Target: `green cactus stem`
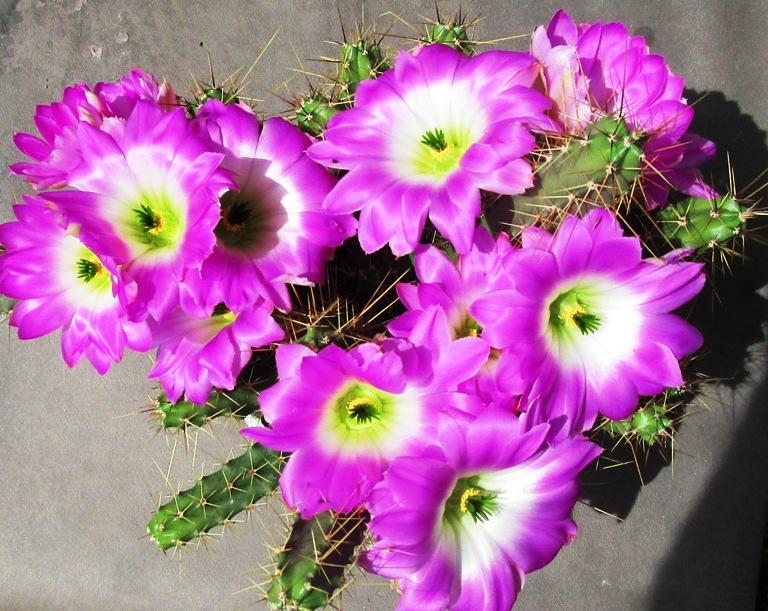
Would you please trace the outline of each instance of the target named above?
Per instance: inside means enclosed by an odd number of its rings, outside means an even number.
[[[531,224],[558,220],[563,212],[580,213],[584,207],[600,206],[614,209],[631,193],[632,185],[640,174],[643,153],[641,149],[642,136],[631,132],[622,117],[605,116],[587,127],[583,136],[549,136],[545,153],[536,163],[536,182],[533,188],[520,195],[513,197],[514,215],[510,224],[516,228]]]
[[[150,536],[162,550],[181,546],[207,533],[213,528],[230,523],[234,516],[253,507],[255,503],[276,490],[285,458],[283,454],[272,451],[258,444],[252,444],[243,455],[222,464],[219,470],[201,478],[189,489],[178,493],[171,501],[158,508],[149,522],[147,529]]]
[[[355,44],[342,43],[339,64],[338,80],[340,92],[339,98],[343,103],[351,104],[359,82],[375,78],[390,68],[385,54],[377,43],[360,38]]]
[[[17,302],[16,300],[10,298],[0,294],[0,322],[7,321],[10,317]]]
[[[439,15],[437,21],[426,26],[426,33],[420,40],[421,43],[427,45],[438,43],[447,45],[466,55],[474,55],[474,51],[475,41],[471,40],[468,31],[472,24],[470,23],[465,23],[462,16],[458,15],[450,18],[444,22],[441,21]]]
[[[296,107],[296,121],[299,128],[306,133],[316,137],[321,135],[327,126],[328,121],[339,111],[328,98],[319,92],[315,92],[310,94],[303,99],[299,101]]]
[[[155,401],[155,412],[158,416],[162,427],[168,429],[185,429],[190,426],[199,428],[211,422],[212,418],[232,416],[241,419],[258,410],[258,393],[250,388],[238,387],[232,390],[213,390],[207,402],[203,406],[183,399],[173,403],[168,400],[165,393],[161,393]]]
[[[693,197],[688,198],[677,203],[666,206],[657,212],[657,219],[664,234],[671,244],[677,247],[688,248],[700,250],[724,245],[745,231],[750,209],[740,202],[732,195],[727,194],[711,200]]]
[[[324,607],[330,603],[343,584],[346,568],[354,561],[356,553],[366,533],[367,515],[362,512],[339,514],[332,512],[322,512],[307,520],[297,517],[290,530],[286,544],[278,554],[276,561],[276,573],[267,594],[267,599],[275,608],[291,610],[312,610]]]

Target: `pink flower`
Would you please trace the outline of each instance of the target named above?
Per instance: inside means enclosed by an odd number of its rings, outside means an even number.
[[[403,593],[397,609],[508,610],[513,606],[527,574],[546,565],[576,536],[576,526],[570,517],[579,489],[577,474],[599,454],[599,448],[582,438],[567,439],[551,447],[547,441],[548,425],[543,423],[524,433],[516,417],[505,411],[488,409],[473,421],[443,417],[434,444],[418,455],[397,457],[367,498],[366,507],[372,516],[369,526],[374,538],[373,546],[364,553],[361,564],[366,570],[396,580]]]
[[[19,300],[12,313],[10,325],[18,327],[21,340],[39,337],[62,328],[61,347],[63,358],[69,367],[74,367],[84,355],[102,376],[109,370],[111,363],[120,361],[126,347],[139,351],[148,351],[151,346],[151,336],[146,323],[130,322],[123,306],[126,289],[110,257],[98,255],[81,242],[74,230],[68,231],[62,227],[58,214],[34,198],[26,198],[27,204],[13,206],[18,220],[0,225],[0,241],[7,250],[0,258],[0,293]]]
[[[533,183],[531,165],[523,158],[536,144],[528,127],[548,125],[543,113],[549,103],[544,97],[530,89],[539,69],[531,55],[493,50],[470,58],[442,44],[428,46],[413,54],[401,51],[393,68],[377,79],[361,82],[355,94],[355,106],[332,117],[322,140],[307,150],[311,158],[327,166],[350,170],[325,200],[325,208],[338,214],[360,210],[359,240],[365,252],[373,252],[388,243],[396,255],[411,253],[418,245],[427,217],[460,254],[470,250],[476,219],[480,214],[480,189],[505,194],[520,194]]]
[[[246,428],[242,433],[272,449],[293,452],[281,476],[281,488],[285,501],[306,517],[327,509],[345,512],[359,505],[393,459],[403,454],[412,454],[435,439],[437,415],[443,411],[477,409],[474,398],[455,391],[457,385],[475,373],[487,357],[487,346],[476,338],[465,338],[452,342],[444,330],[441,310],[435,308],[428,311],[411,336],[413,343],[402,340],[386,340],[383,345],[362,344],[348,351],[331,344],[317,353],[297,344],[279,345],[277,352],[278,382],[259,396],[262,412],[272,428]]]
[[[335,248],[355,232],[356,222],[351,214],[334,214],[322,209],[322,202],[336,182],[325,169],[304,155],[311,139],[285,120],[276,118],[266,120],[261,131],[258,119],[247,106],[225,105],[216,100],[209,100],[200,109],[196,118],[216,144],[216,150],[225,155],[221,167],[230,171],[236,184],[221,196],[221,217],[215,229],[216,241],[212,254],[202,265],[203,291],[196,298],[211,307],[216,304],[207,296],[209,284],[214,286],[229,306],[236,309],[261,297],[285,311],[292,309],[287,284],[323,283],[325,276],[325,263],[332,258]]]
[[[526,394],[531,423],[544,422],[565,414],[572,430],[578,433],[591,427],[599,413],[613,419],[626,418],[637,405],[638,395],[652,395],[683,383],[678,360],[701,347],[702,336],[695,328],[671,312],[697,295],[705,281],[701,264],[682,262],[676,259],[643,259],[640,239],[624,236],[613,214],[601,209],[589,213],[582,219],[568,215],[554,235],[537,228],[524,229],[522,248],[506,262],[514,289],[491,292],[477,300],[470,311],[483,327],[483,334],[491,344],[504,349],[499,364],[499,376],[527,386]]]
[[[169,399],[176,402],[185,392],[187,399],[195,403],[203,404],[207,401],[212,389],[233,389],[239,374],[251,358],[253,348],[260,348],[283,338],[283,331],[271,317],[272,308],[262,301],[235,312],[221,305],[210,316],[192,317],[178,307],[160,324],[150,319],[150,325],[157,350],[156,363],[147,377],[159,379]]]
[[[715,156],[714,143],[686,132],[693,118],[693,109],[683,97],[683,79],[674,75],[660,55],[651,54],[642,36],[631,36],[622,23],[597,23],[577,26],[568,14],[560,10],[553,17],[548,26],[535,28],[531,42],[531,52],[542,64],[546,90],[553,102],[552,116],[566,133],[582,134],[588,125],[606,115],[621,117],[636,136],[648,136],[642,146],[644,156],[641,172],[641,185],[648,209],[653,209],[665,203],[671,186],[687,194],[702,197],[713,197],[717,194],[703,181],[697,166]]]

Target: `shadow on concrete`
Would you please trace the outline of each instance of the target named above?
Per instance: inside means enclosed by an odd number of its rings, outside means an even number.
[[[749,347],[763,337],[762,326],[768,319],[768,301],[757,292],[766,282],[768,275],[768,247],[754,240],[747,240],[743,248],[738,248],[744,256],[731,262],[731,273],[723,270],[711,275],[710,280],[690,308],[690,313],[680,312],[705,336],[705,349],[692,360],[691,371],[705,380],[715,380],[732,389],[748,380]],[[706,176],[718,176],[715,186],[721,193],[728,190],[729,163],[735,170],[737,184],[743,187],[768,167],[768,148],[766,144],[766,132],[759,128],[751,117],[741,112],[737,103],[726,99],[719,91],[702,93],[689,90],[685,94],[696,107],[695,119],[689,130],[718,143],[718,156],[703,169]],[[626,443],[617,443],[606,435],[595,440],[606,449],[596,464],[598,468],[585,472],[582,500],[602,511],[623,519],[628,516],[643,485],[651,481],[669,465],[670,451],[660,447],[632,448]],[[768,225],[768,221],[757,218],[751,228],[759,230],[758,224]],[[763,240],[768,239],[768,231],[762,230]],[[679,421],[677,428],[684,426],[684,418]]]

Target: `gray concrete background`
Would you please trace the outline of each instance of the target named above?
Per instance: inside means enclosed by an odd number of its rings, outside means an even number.
[[[0,351],[0,609],[225,609],[261,606],[257,589],[242,591],[261,579],[260,565],[267,561],[266,545],[274,545],[279,508],[256,512],[253,519],[181,557],[161,554],[145,536],[145,525],[164,485],[174,441],[157,434],[143,411],[155,391],[144,378],[151,364],[147,355],[130,355],[103,380],[85,365],[69,371],[59,356],[58,337],[20,343],[11,331]],[[736,378],[708,386],[704,403],[691,409],[676,441],[674,467],[649,466],[647,485],[640,490],[633,469],[615,470],[613,487],[588,485],[583,496],[624,517],[621,523],[582,504],[575,510],[581,536],[542,571],[530,575],[516,608],[531,610],[753,609],[767,488],[768,445],[765,367],[765,259],[757,256],[743,279],[720,283],[724,314],[704,322],[712,350],[705,364],[714,375]],[[193,75],[207,77],[207,51],[220,78],[251,63],[276,31],[278,36],[251,74],[248,94],[265,100],[263,112],[280,112],[286,105],[272,94],[301,62],[309,71],[326,71],[314,58],[334,53],[323,41],[340,39],[337,5],[350,32],[363,13],[382,30],[393,18],[380,16],[390,9],[414,24],[434,15],[433,2],[290,0],[279,4],[271,1],[0,0],[0,162],[3,167],[22,158],[10,142],[13,131],[32,131],[33,106],[56,100],[67,83],[113,80],[135,66],[167,78],[182,93]],[[736,178],[743,186],[767,165],[768,89],[766,85],[768,4],[763,0],[704,0],[632,1],[464,0],[465,13],[486,17],[475,33],[483,40],[528,34],[562,5],[579,21],[621,20],[648,40],[686,80],[692,99],[708,94],[699,105],[698,131],[722,144],[714,172],[722,172],[727,147],[737,167]],[[175,487],[225,457],[237,435],[231,426],[201,434],[198,445],[177,445],[169,482]],[[387,584],[366,576],[356,580],[342,599],[343,609],[388,609],[397,598]],[[11,219],[10,205],[25,188],[19,179],[0,179],[0,220]],[[498,43],[505,48],[524,49],[526,38]],[[294,76],[293,91],[304,89],[300,76]],[[457,5],[440,3],[446,13]]]

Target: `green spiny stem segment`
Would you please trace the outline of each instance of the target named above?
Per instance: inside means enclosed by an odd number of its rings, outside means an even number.
[[[183,101],[183,106],[185,107],[190,118],[195,118],[200,107],[208,100],[215,99],[227,104],[235,104],[239,102],[238,92],[234,89],[230,87],[217,86],[212,83],[205,83],[201,81],[193,85],[192,97]]]
[[[695,394],[689,386],[685,386],[678,388],[671,388],[660,394],[645,400],[631,416],[621,420],[604,420],[600,427],[613,437],[622,437],[629,441],[638,439],[650,446],[656,443],[662,443],[674,435],[674,420],[680,416],[685,405],[693,399]]]
[[[748,207],[742,204],[734,197],[728,194],[711,200],[692,197],[662,208],[656,215],[664,234],[675,247],[697,249],[712,248],[725,243],[744,232],[749,211]]]
[[[16,300],[10,298],[0,294],[0,323],[8,319],[9,319],[17,302]]]
[[[311,135],[316,137],[321,135],[325,129],[330,118],[339,112],[328,98],[322,94],[317,92],[310,94],[299,102],[296,108],[296,118],[298,127],[303,131]]]
[[[514,217],[511,224],[516,228],[537,223],[557,221],[564,212],[581,212],[580,208],[594,206],[614,208],[631,193],[631,186],[640,174],[643,153],[641,149],[642,137],[631,132],[621,117],[605,116],[587,127],[584,135],[579,137],[549,136],[545,147],[548,151],[536,164],[536,186],[521,196],[514,196]]]
[[[322,512],[307,521],[298,517],[292,526],[286,543],[276,560],[276,573],[267,594],[268,601],[277,609],[302,610],[312,610],[324,607],[330,603],[343,584],[346,567],[354,562],[356,553],[366,533],[367,515],[362,512],[339,514],[331,512]]]
[[[428,45],[438,43],[447,45],[467,55],[474,55],[474,46],[475,42],[469,38],[468,29],[467,25],[460,22],[460,20],[451,19],[446,23],[435,23],[428,27],[426,32],[421,42]]]
[[[390,68],[384,53],[378,44],[361,39],[354,44],[343,43],[339,64],[338,82],[340,89],[339,99],[346,104],[352,104],[354,94],[360,82],[377,77]]]
[[[256,502],[273,492],[277,487],[285,458],[283,454],[272,451],[258,444],[252,444],[243,455],[222,464],[219,470],[201,478],[190,489],[180,492],[169,502],[159,508],[149,521],[147,529],[150,536],[162,550],[183,545],[219,526],[228,524],[234,516],[253,507]]]
[[[242,419],[258,410],[258,393],[250,388],[238,387],[232,390],[224,391],[214,390],[205,404],[201,405],[185,400],[180,400],[175,403],[169,402],[165,393],[161,393],[156,400],[155,410],[160,418],[161,426],[168,429],[181,429],[190,426],[199,428],[208,423],[214,418],[222,416],[230,416]]]

